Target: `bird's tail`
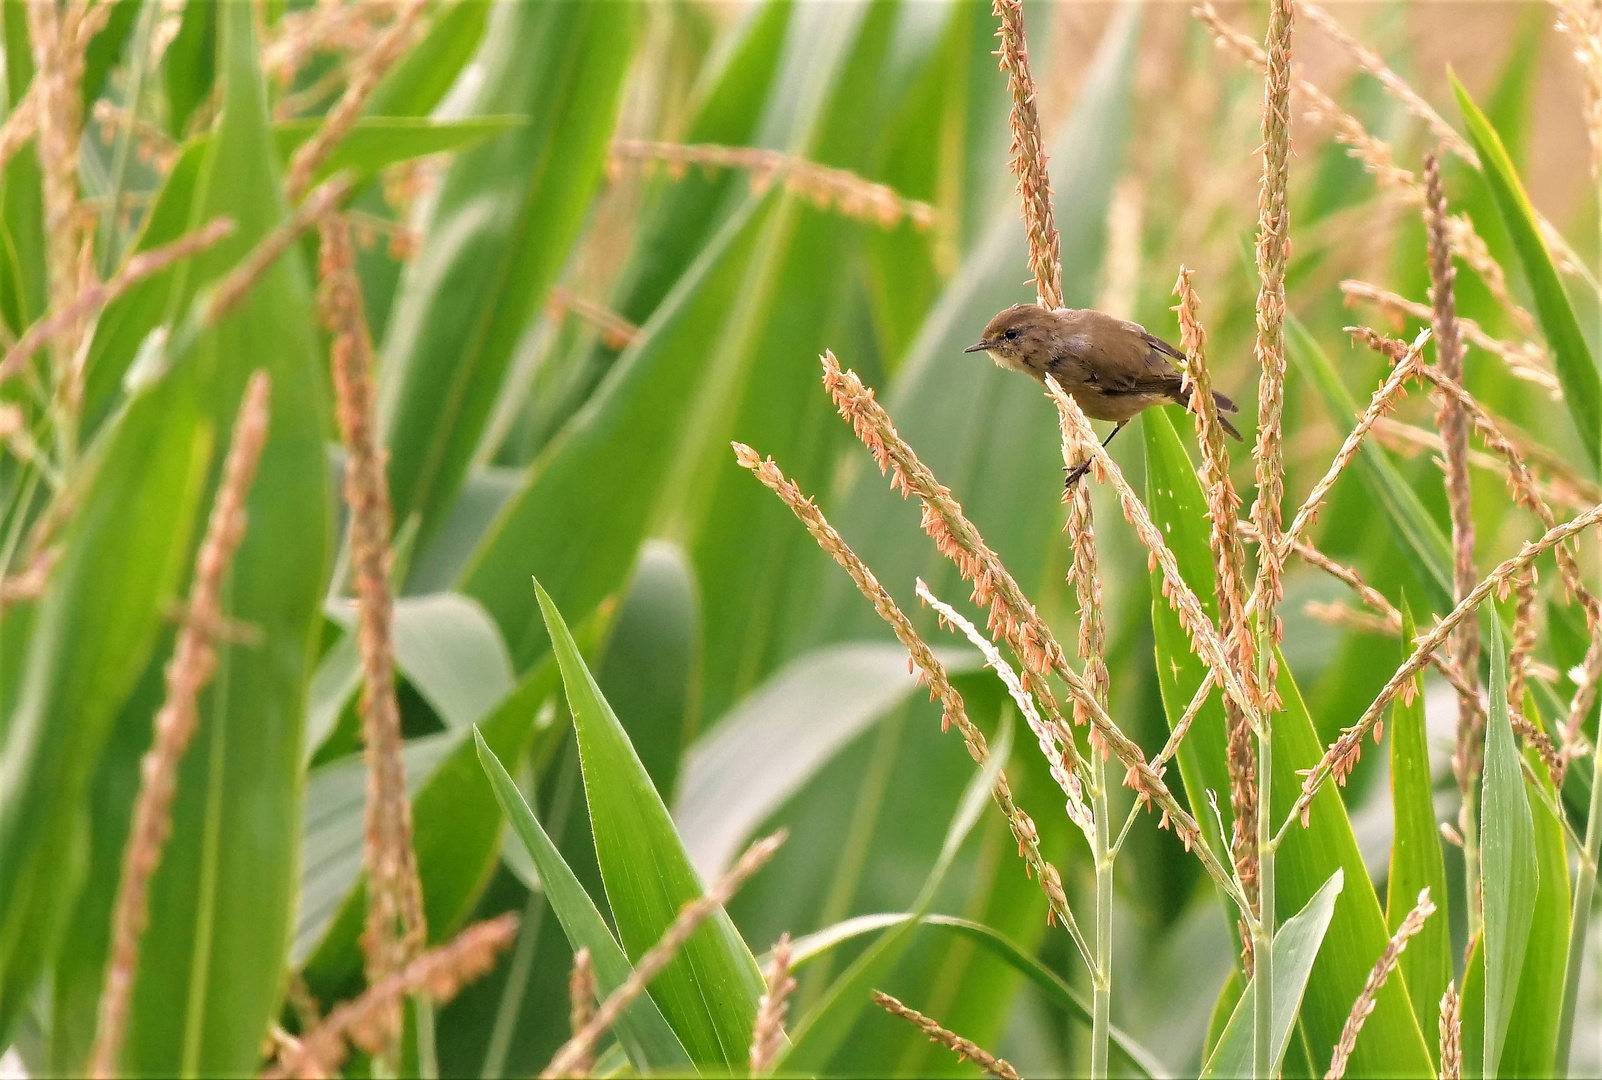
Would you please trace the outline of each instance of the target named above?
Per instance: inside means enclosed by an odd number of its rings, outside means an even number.
[[[1222,413],[1235,413],[1240,410],[1231,398],[1217,391],[1213,391],[1212,396],[1219,412],[1218,419],[1220,425],[1228,435],[1238,441],[1244,441],[1243,437],[1234,426]],[[1192,408],[1191,397],[1191,388],[1189,384],[1184,384],[1182,404],[1188,409]]]

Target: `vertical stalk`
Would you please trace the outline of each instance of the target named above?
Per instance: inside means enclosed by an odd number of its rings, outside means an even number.
[[[1093,973],[1091,1072],[1092,1080],[1100,1080],[1108,1075],[1108,1058],[1112,977],[1112,904],[1114,853],[1111,849],[1105,763],[1103,756],[1092,749],[1091,756],[1094,788],[1092,799],[1095,828],[1096,929],[1095,938],[1095,969]]]
[[[1258,917],[1253,927],[1254,1002],[1254,1077],[1265,1080],[1272,1075],[1273,959],[1273,940],[1275,925],[1275,845],[1272,818],[1272,746],[1271,711],[1264,709],[1257,746],[1258,788],[1257,799]],[[1260,615],[1258,622],[1258,679],[1266,699],[1272,675],[1269,659],[1273,654],[1271,623]]]
[[[1553,1073],[1555,1077],[1567,1077],[1579,987],[1589,923],[1597,879],[1597,863],[1602,851],[1602,730],[1600,728],[1593,753],[1591,791],[1585,840],[1585,850],[1589,861],[1581,860],[1574,892],[1570,935]]]

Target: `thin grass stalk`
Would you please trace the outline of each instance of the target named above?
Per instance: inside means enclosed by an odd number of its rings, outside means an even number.
[[[0,125],[0,170],[6,166],[17,151],[33,139],[37,131],[37,93],[35,84],[30,84],[29,88],[13,106],[3,125]]]
[[[1519,553],[1500,564],[1467,595],[1427,634],[1421,636],[1408,660],[1393,674],[1374,701],[1355,724],[1343,729],[1341,736],[1332,743],[1304,781],[1301,794],[1281,829],[1281,833],[1299,818],[1305,826],[1313,795],[1332,774],[1342,784],[1360,755],[1362,739],[1374,729],[1389,702],[1429,661],[1429,657],[1442,646],[1459,623],[1473,614],[1480,604],[1495,592],[1503,593],[1512,587],[1513,579],[1544,553],[1602,521],[1602,503],[1549,531],[1536,541],[1523,543]]]
[[[316,1026],[302,1035],[297,1046],[262,1073],[263,1080],[282,1080],[289,1077],[319,1078],[337,1076],[351,1043],[370,1053],[377,1054],[387,1038],[388,1017],[409,997],[422,995],[435,1002],[448,1002],[466,985],[492,970],[499,955],[515,941],[519,922],[517,914],[510,912],[467,927],[451,941],[422,954],[378,984],[370,986],[359,998],[336,1007]]]
[[[359,616],[358,640],[364,685],[360,708],[368,773],[364,853],[369,908],[364,940],[368,984],[377,985],[400,970],[421,951],[426,941],[426,928],[412,839],[411,807],[405,783],[399,710],[394,688],[393,601],[389,587],[391,515],[387,479],[375,429],[376,392],[372,375],[372,356],[348,222],[332,216],[322,224],[322,315],[334,337],[331,354],[340,430],[349,453],[344,482],[346,502],[350,508],[349,549]],[[390,1018],[392,1029],[383,1057],[390,1055],[400,1034],[401,1015],[398,1003]]]
[[[683,175],[693,166],[705,171],[727,168],[748,172],[753,193],[761,194],[777,181],[790,193],[808,200],[820,209],[833,209],[847,217],[890,230],[906,220],[922,232],[934,227],[939,213],[927,202],[906,198],[889,186],[866,179],[850,171],[826,166],[776,150],[755,147],[691,144],[619,138],[610,144],[608,167],[614,177],[627,165],[661,163],[673,179]]]
[[[1515,715],[1523,716],[1525,692],[1537,642],[1537,572],[1534,567],[1517,578],[1514,589],[1515,601],[1514,617],[1511,634],[1512,642],[1508,655],[1507,695],[1510,708]]]
[[[596,981],[589,950],[583,947],[575,953],[568,983],[570,1014],[570,1035],[575,1035],[584,1029],[594,1015],[595,1007]],[[571,1073],[576,1076],[587,1076],[594,1068],[593,1053],[580,1057],[575,1063]]]
[[[784,933],[774,945],[766,974],[766,988],[758,1003],[757,1015],[754,1022],[749,1059],[752,1076],[760,1076],[770,1071],[785,1043],[784,1025],[790,996],[795,990],[797,983],[791,972],[791,941],[788,933]]]
[[[971,1060],[987,1075],[1002,1080],[1019,1080],[1019,1073],[1010,1063],[989,1053],[971,1041],[948,1030],[937,1021],[905,1005],[897,999],[876,989],[872,996],[876,1005],[893,1015],[902,1018],[927,1035],[931,1041],[944,1046],[956,1053],[960,1062]]]
[[[1233,670],[1255,702],[1261,696],[1255,684],[1255,645],[1247,612],[1246,561],[1237,526],[1242,503],[1230,477],[1228,451],[1213,396],[1205,349],[1206,338],[1189,269],[1182,267],[1175,285],[1182,349],[1187,356],[1183,376],[1190,384],[1198,440],[1203,456],[1202,472],[1208,507],[1217,589],[1220,633],[1230,648]],[[1257,853],[1253,833],[1257,810],[1256,754],[1249,720],[1239,706],[1225,695],[1227,750],[1232,818],[1231,847],[1236,873],[1256,909]],[[1243,969],[1252,972],[1251,937],[1242,921]]]
[[[1348,147],[1348,153],[1375,177],[1382,188],[1397,191],[1411,206],[1423,206],[1424,189],[1412,172],[1394,165],[1391,145],[1369,133],[1357,119],[1341,108],[1327,93],[1305,78],[1296,79],[1296,90],[1306,101],[1305,111],[1309,118],[1326,120],[1336,141]],[[1452,252],[1472,268],[1526,338],[1536,335],[1535,318],[1514,299],[1502,268],[1466,216],[1458,215],[1449,221]],[[1232,51],[1257,72],[1267,71],[1267,54],[1253,40],[1224,21],[1210,3],[1203,3],[1191,10],[1214,33],[1217,44]]]
[[[1039,305],[1048,309],[1063,307],[1058,233],[1055,225],[1047,167],[1047,158],[1036,106],[1036,85],[1029,67],[1022,0],[994,0],[992,14],[1000,19],[998,56],[1001,70],[1007,74],[1012,104],[1009,120],[1011,133],[1010,164],[1018,180],[1017,190],[1021,200],[1029,247],[1029,262],[1036,282]]]
[[[204,539],[201,544],[183,622],[165,673],[166,700],[154,720],[153,743],[141,762],[139,791],[134,803],[113,912],[106,978],[101,995],[88,1073],[97,1078],[110,1078],[118,1073],[132,993],[138,967],[140,940],[148,921],[148,889],[171,831],[171,814],[180,763],[200,721],[199,696],[217,669],[215,642],[223,623],[222,596],[226,572],[246,530],[246,503],[268,432],[270,380],[265,370],[253,373],[243,396]]]
[[[1116,852],[1112,842],[1106,771],[1106,751],[1092,726],[1090,762],[1093,824],[1092,845],[1096,890],[1095,964],[1092,973],[1092,1034],[1090,1060],[1091,1077],[1107,1077],[1111,1020],[1110,1013],[1113,976],[1113,877]],[[1107,708],[1110,680],[1105,657],[1105,631],[1102,611],[1099,566],[1090,485],[1081,483],[1066,495],[1069,506],[1065,528],[1071,538],[1072,558],[1070,577],[1075,588],[1079,618],[1078,651],[1090,690],[1103,709]],[[1086,456],[1083,441],[1071,450],[1065,437],[1063,448],[1066,466],[1073,469]],[[1081,706],[1075,704],[1075,720],[1082,725],[1088,721]]]
[[[1447,379],[1460,383],[1462,379],[1462,347],[1456,319],[1455,278],[1447,229],[1448,213],[1436,155],[1424,155],[1425,218],[1427,228],[1433,326],[1439,367]],[[1460,405],[1449,395],[1437,395],[1436,423],[1445,445],[1444,467],[1454,555],[1454,602],[1461,600],[1478,580],[1474,565],[1474,532],[1467,453],[1468,422]],[[1465,840],[1464,857],[1471,938],[1481,926],[1477,808],[1483,741],[1483,713],[1477,708],[1478,694],[1459,694],[1457,730],[1453,766],[1462,797],[1459,825]],[[1448,642],[1449,657],[1471,688],[1477,683],[1479,644],[1477,620],[1464,620]]]
[[[1252,516],[1259,532],[1258,577],[1252,594],[1256,604],[1256,702],[1261,707],[1257,725],[1258,798],[1257,803],[1258,913],[1252,924],[1254,1075],[1265,1078],[1272,1072],[1273,970],[1272,942],[1276,925],[1275,843],[1271,832],[1273,717],[1278,708],[1276,649],[1282,633],[1275,607],[1282,596],[1281,504],[1283,497],[1283,445],[1285,276],[1289,253],[1288,171],[1293,0],[1271,0],[1265,46],[1267,59],[1262,114],[1263,162],[1256,257],[1259,281],[1255,354],[1260,365],[1258,438],[1254,450],[1257,490]]]
[[[1465,341],[1501,359],[1515,376],[1540,386],[1556,400],[1561,400],[1561,389],[1554,371],[1552,357],[1541,345],[1528,341],[1516,344],[1492,337],[1476,322],[1459,314],[1456,321],[1459,331]],[[1355,300],[1366,300],[1376,304],[1394,315],[1404,316],[1428,322],[1434,317],[1431,306],[1407,299],[1391,291],[1361,280],[1347,279],[1340,282],[1340,288],[1349,305]]]
[[[1127,770],[1124,781],[1142,801],[1154,804],[1162,811],[1161,826],[1170,826],[1230,897],[1240,899],[1238,885],[1203,838],[1194,818],[1179,803],[1162,779],[1146,762],[1141,748],[1124,734],[1095,699],[1081,676],[1068,663],[1060,644],[1013,578],[963,513],[961,506],[900,437],[888,415],[854,373],[841,370],[832,352],[823,355],[824,381],[840,412],[891,479],[891,488],[918,497],[924,508],[922,524],[940,552],[956,565],[962,577],[973,584],[973,602],[989,611],[989,630],[1007,643],[1023,664],[1026,679],[1044,709],[1053,708],[1045,676],[1052,671],[1062,679],[1076,703],[1083,704],[1101,738]]]
[[[315,172],[355,125],[369,97],[382,78],[409,46],[414,27],[429,0],[404,0],[394,20],[369,50],[363,52],[356,62],[345,92],[314,135],[294,153],[287,172],[286,189],[291,202],[298,202],[310,187]]]
[[[733,866],[702,896],[686,903],[658,941],[638,959],[626,980],[608,996],[584,1027],[565,1043],[541,1073],[540,1077],[558,1077],[571,1075],[575,1066],[592,1054],[597,1041],[615,1022],[625,1009],[644,993],[651,980],[672,961],[682,947],[706,919],[718,913],[750,876],[767,863],[787,838],[786,831],[782,829],[753,843]]]
[[[17,374],[39,349],[59,340],[135,285],[163,271],[182,259],[209,248],[232,234],[236,227],[231,219],[218,218],[197,230],[169,243],[134,256],[120,270],[107,280],[93,283],[76,293],[65,309],[51,313],[34,323],[0,360],[0,383]]]
[[[1401,955],[1411,938],[1421,931],[1425,922],[1436,910],[1427,887],[1420,892],[1416,904],[1404,918],[1371,971],[1349,1014],[1332,1054],[1331,1063],[1324,1080],[1341,1080],[1355,1046],[1358,1035],[1369,1014],[1373,1011],[1377,996],[1398,964]]]
[[[813,503],[794,484],[785,478],[771,458],[762,460],[751,447],[735,443],[736,459],[786,504],[819,544],[846,572],[905,647],[921,681],[929,685],[931,699],[941,702],[943,731],[955,726],[964,739],[970,757],[982,768],[990,755],[984,734],[968,718],[962,698],[950,682],[948,672],[878,580]],[[1029,873],[1037,879],[1048,903],[1050,914],[1068,927],[1076,927],[1058,872],[1040,852],[1038,829],[1028,814],[1016,806],[1004,771],[999,771],[991,794],[1004,815]],[[1046,753],[1049,764],[1071,778],[1071,767],[1060,751]]]

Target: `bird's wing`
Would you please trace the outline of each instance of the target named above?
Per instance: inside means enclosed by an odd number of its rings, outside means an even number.
[[[1186,354],[1163,339],[1146,331],[1142,328],[1140,332],[1143,339],[1152,349],[1174,360],[1182,362],[1187,359]]]

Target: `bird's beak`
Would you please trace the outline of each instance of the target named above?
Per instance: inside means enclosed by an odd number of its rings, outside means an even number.
[[[985,340],[981,341],[964,349],[964,353],[972,353],[986,351],[991,347],[992,342]]]

